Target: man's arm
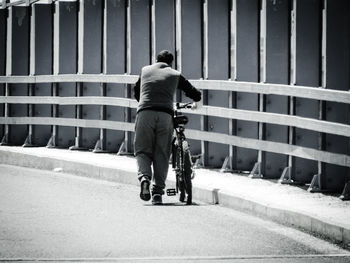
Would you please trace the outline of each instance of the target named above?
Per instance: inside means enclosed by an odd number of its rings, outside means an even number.
[[[138,80],[135,84],[134,89],[134,96],[137,101],[139,101],[140,97],[140,76]]]
[[[186,79],[181,75],[180,76],[178,86],[178,88],[184,91],[185,95],[190,98],[197,102],[201,100],[201,93],[199,90],[192,86],[192,84]]]

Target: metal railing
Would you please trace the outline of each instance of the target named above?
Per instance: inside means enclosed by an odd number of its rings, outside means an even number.
[[[188,129],[187,134],[188,138],[197,140],[206,141],[253,149],[260,151],[277,153],[341,166],[350,167],[350,155],[334,153],[287,143],[282,143],[258,139],[246,138],[228,134]],[[204,106],[194,111],[187,112],[193,114],[265,123],[301,128],[324,133],[350,137],[350,125],[322,120],[291,115],[229,108],[208,106]],[[281,95],[350,104],[350,91],[329,90],[315,87],[309,87],[269,84],[216,80],[190,80],[192,84],[202,90],[219,90],[223,91]],[[6,104],[40,104],[63,105],[94,105],[117,106],[132,108],[137,108],[137,101],[127,98],[92,96],[73,97],[27,96],[0,96],[0,103]],[[6,115],[0,118],[0,124],[9,125],[50,125],[130,131],[134,131],[134,124],[129,122],[122,122],[103,120],[89,120],[69,118],[43,117],[11,117]],[[134,84],[139,76],[129,75],[70,74],[66,75],[15,76],[0,76],[0,83],[34,83],[90,82],[97,83],[107,83]]]

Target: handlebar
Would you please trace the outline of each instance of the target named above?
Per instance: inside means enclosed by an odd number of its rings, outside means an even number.
[[[196,108],[196,104],[195,102],[181,103],[177,102],[176,105],[176,109],[189,109]]]

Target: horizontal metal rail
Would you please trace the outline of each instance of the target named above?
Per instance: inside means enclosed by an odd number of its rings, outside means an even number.
[[[122,98],[118,97],[111,97],[93,96],[71,97],[64,97],[52,96],[54,97],[46,96],[0,96],[0,103],[17,104],[44,104],[67,105],[98,105],[117,106],[135,108],[137,107],[137,101],[133,99]]]
[[[294,127],[332,134],[350,137],[350,125],[343,124],[308,118],[291,115],[287,115],[274,113],[253,111],[227,108],[210,106],[204,106],[195,110],[181,110],[190,114],[203,115],[225,118],[267,123]],[[45,104],[68,105],[96,105],[117,106],[133,108],[137,108],[137,102],[132,99],[113,97],[98,97],[94,96],[74,97],[60,97],[38,96],[0,96],[0,103],[17,104]]]
[[[76,82],[109,83],[133,84],[138,80],[138,76],[134,75],[120,74],[111,75],[101,74],[62,74],[58,75],[48,75],[26,76],[0,76],[0,83],[49,83],[72,82]]]
[[[350,104],[350,92],[346,91],[325,89],[317,87],[293,86],[289,85],[273,84],[242,82],[226,80],[189,80],[196,87],[203,90],[215,90],[239,92],[256,93],[271,95],[276,95],[298,97],[319,100],[330,101]],[[134,84],[139,77],[136,75],[117,74],[113,75],[99,74],[62,74],[60,75],[48,75],[26,76],[0,76],[0,83],[48,83],[71,82],[84,82],[107,83]]]
[[[88,119],[65,118],[43,117],[0,117],[0,123],[10,125],[48,125],[67,126],[72,127],[91,128],[119,130],[128,131],[134,131],[134,123],[121,122],[115,121]]]
[[[283,143],[273,142],[241,137],[219,133],[210,132],[187,129],[186,134],[189,139],[201,140],[247,148],[289,155],[317,161],[350,167],[350,156],[334,153]],[[0,123],[10,125],[50,125],[69,126],[74,127],[106,129],[129,131],[134,131],[134,123],[102,120],[90,120],[84,119],[64,118],[37,117],[0,117]]]
[[[191,139],[209,141],[224,144],[234,145],[234,146],[270,152],[283,154],[318,161],[349,167],[350,167],[350,156],[342,154],[333,153],[300,146],[283,143],[274,142],[236,136],[218,133],[186,129],[186,136]]]

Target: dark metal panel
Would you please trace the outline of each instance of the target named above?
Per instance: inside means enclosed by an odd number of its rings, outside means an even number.
[[[53,32],[53,27],[52,6],[49,4],[34,4],[32,7],[35,13],[35,75],[48,75],[52,74],[52,58]]]
[[[131,65],[131,74],[140,74],[142,67],[150,64],[150,56],[151,52],[150,43],[150,4],[148,0],[144,1],[135,0],[131,0],[131,4],[130,8],[131,14],[131,41],[130,45]]]
[[[6,31],[7,25],[7,14],[8,10],[4,9],[0,9],[0,75],[4,76],[6,73],[6,35],[7,29]]]
[[[317,174],[318,170],[317,161],[315,161],[299,158],[294,158],[294,173],[294,180],[298,182],[308,183],[311,182],[313,175]],[[319,142],[319,133],[313,131],[297,128],[295,128],[295,135],[294,137],[295,145],[317,149]],[[319,105],[318,101],[298,98],[295,103],[295,115],[305,117],[313,118],[318,119],[318,111]]]
[[[106,3],[106,21],[107,25],[106,34],[106,73],[109,74],[122,74],[126,73],[126,6],[125,1],[115,0],[107,0]]]
[[[8,143],[12,145],[23,145],[28,134],[28,126],[26,125],[10,125],[9,128],[9,132]],[[9,117],[26,117],[28,114],[28,106],[24,104],[10,104],[9,107]],[[28,88],[26,84],[9,84],[9,96],[28,96]]]
[[[75,128],[73,127],[59,126],[57,127],[56,142],[56,146],[58,147],[62,147],[67,148],[73,145],[74,145],[75,133]],[[58,87],[58,94],[56,95],[63,97],[75,97],[76,95],[76,89],[75,91],[76,84],[74,83],[61,83]],[[75,106],[71,105],[66,105],[68,106],[60,106],[58,107],[57,116],[59,118],[75,118],[76,116],[75,110]]]
[[[266,78],[267,83],[289,84],[289,42],[290,36],[289,32],[290,8],[290,4],[289,0],[281,0],[277,1],[267,0],[266,5],[266,47],[265,54],[266,60],[265,64]],[[264,176],[268,178],[279,178],[283,170],[287,165],[287,156],[273,153],[266,152],[264,155],[265,157],[265,168],[263,172]],[[267,95],[265,108],[267,112],[273,112],[277,113],[288,114],[288,98],[284,96]],[[276,125],[266,124],[265,127],[265,139],[271,141],[288,143],[288,127]]]
[[[310,86],[316,87],[320,86],[320,70],[321,60],[320,56],[321,52],[321,0],[297,0],[296,9],[296,81],[295,85]]]
[[[181,0],[181,41],[182,39],[181,48],[181,68],[182,72],[187,78],[194,79],[198,79],[202,77],[202,32],[202,5],[200,0]]]
[[[58,45],[59,51],[58,74],[73,74],[77,73],[77,13],[78,9],[77,2],[62,2],[58,2],[59,14],[59,41]],[[75,131],[75,127],[68,127],[61,126],[57,127],[56,144],[59,147],[68,147],[74,145]],[[58,96],[76,96],[76,83],[60,83],[58,86]],[[76,118],[75,106],[68,105],[70,106],[59,106],[57,117]]]
[[[259,82],[259,26],[259,1],[255,0],[237,0],[236,5],[236,70],[236,80],[240,81]],[[249,171],[253,168],[254,164],[257,160],[258,154],[256,150],[235,147],[235,169],[240,170]],[[236,95],[236,108],[241,109],[258,111],[258,94],[241,93],[237,92]],[[235,132],[237,136],[252,138],[258,138],[258,123],[237,120],[236,123]]]
[[[188,79],[198,79],[203,77],[202,50],[203,52],[202,29],[202,0],[182,0],[181,3],[181,73]],[[199,129],[201,126],[200,116],[188,115],[189,121],[187,127],[193,129]],[[191,147],[191,151],[196,154],[201,153],[201,145],[200,141],[190,140]],[[183,94],[184,101],[190,101]]]
[[[35,19],[34,23],[35,31],[34,41],[35,45],[35,57],[33,58],[35,62],[35,67],[34,71],[35,75],[45,74],[48,75],[52,74],[53,60],[52,62],[53,42],[53,21],[52,6],[48,4],[34,4],[32,6]],[[32,126],[32,144],[41,146],[45,146],[51,137],[51,126],[41,126]],[[33,117],[51,117],[51,105],[43,105],[37,104],[33,106]],[[33,95],[38,96],[51,96],[51,84],[47,83],[36,84],[34,88]]]
[[[126,8],[125,1],[115,0],[111,1],[106,1],[106,43],[106,74],[124,74],[126,71],[126,25],[125,21],[126,17]],[[106,150],[113,152],[117,152],[125,136],[123,131],[107,130],[106,131],[105,144]],[[120,107],[106,106],[106,120],[124,121],[124,108]],[[111,97],[125,97],[125,85],[119,84],[106,84],[106,96]]]
[[[327,34],[326,39],[326,88],[340,90],[349,90],[350,84],[350,33],[350,19],[349,15],[350,9],[350,2],[346,0],[340,0],[336,1],[327,1],[327,26],[326,30]],[[325,164],[324,168],[323,187],[330,190],[337,191],[341,191],[346,181],[350,179],[350,172],[348,168],[333,165]],[[350,106],[346,104],[327,102],[326,107],[325,116],[326,120],[348,124],[350,123]],[[325,135],[325,150],[332,152],[340,153],[350,155],[350,139],[346,137],[331,135]]]
[[[83,74],[98,74],[102,72],[102,10],[102,5],[103,1],[89,0],[84,0],[84,26],[83,53]]]
[[[281,0],[277,1],[271,0],[267,0],[266,11],[267,12],[266,19],[266,82],[268,83],[289,84],[289,33],[290,5],[289,0]]]
[[[229,24],[229,0],[209,0],[208,3],[208,69],[208,79],[220,79],[227,80],[229,77],[229,39],[230,35]],[[221,167],[226,157],[229,156],[229,146],[227,145],[219,144],[208,142],[208,166]],[[208,105],[212,106],[229,107],[229,92],[217,91],[208,91]],[[229,134],[229,122],[226,118],[208,117],[208,130],[214,132]]]
[[[86,128],[82,128],[81,131],[81,142],[80,146],[84,148],[93,149],[100,136],[100,130],[98,129]],[[91,105],[85,105],[81,107],[82,109],[82,113],[81,117],[82,119],[86,119],[99,120],[100,118],[100,108],[99,106]],[[101,94],[101,88],[100,84],[92,83],[83,83],[82,90],[83,97],[84,96],[100,96]]]
[[[14,75],[29,75],[29,26],[30,12],[28,7],[12,7],[12,34],[11,74]],[[9,144],[21,145],[23,144],[28,134],[28,127],[25,125],[11,125],[9,128]],[[9,116],[14,117],[21,117],[28,116],[28,106],[23,104],[11,104],[9,107]],[[28,84],[11,84],[9,94],[11,96],[28,96]]]
[[[175,55],[175,21],[174,0],[155,0],[155,55],[159,53],[160,51],[165,49],[170,51]]]
[[[32,128],[32,144],[35,145],[42,146],[46,146],[51,136],[52,128],[52,127],[48,125],[42,126],[38,126],[34,125]],[[52,110],[50,105],[40,104],[35,104],[33,107],[33,117],[51,117],[52,115]],[[34,88],[33,95],[38,96],[51,96],[51,84],[45,84],[36,84]]]
[[[124,140],[125,134],[126,133],[122,131],[108,130],[107,128],[106,133],[106,138],[105,142],[106,144],[105,146],[107,151],[116,152],[118,151],[120,147]],[[125,120],[124,108],[122,107],[107,106],[106,109],[106,120],[113,121],[119,121],[121,122]],[[116,84],[108,84],[106,88],[106,96],[113,97],[124,97],[124,86]]]
[[[29,31],[30,21],[29,23],[30,16],[30,12],[29,7],[21,7],[15,6],[11,8],[13,13],[12,18],[12,46],[11,69],[11,75],[29,75]]]
[[[319,87],[321,85],[320,81],[321,49],[321,0],[297,0],[295,13],[296,39],[295,55],[296,59],[295,64],[295,85]],[[300,182],[311,182],[313,175],[318,174],[317,162],[299,158],[294,158],[294,180]],[[300,98],[295,98],[295,115],[305,117],[318,119],[319,115],[319,101]],[[295,144],[306,147],[317,149],[319,140],[319,133],[307,130],[295,128]]]
[[[85,0],[83,4],[84,6],[83,10],[84,14],[83,27],[84,34],[82,46],[83,48],[83,63],[82,74],[98,74],[102,72],[102,33],[103,1]],[[81,128],[81,137],[80,146],[84,148],[93,149],[100,136],[100,129],[85,128]],[[100,119],[100,106],[86,105],[81,106],[82,114],[81,119],[93,119],[97,120]],[[101,87],[99,83],[83,83],[82,96],[101,96]]]
[[[5,9],[1,9],[0,12],[0,75],[3,76],[6,74],[6,38],[7,18],[7,10]],[[0,84],[0,96],[4,96],[5,94],[5,84]],[[3,138],[4,134],[4,125],[0,125],[0,138]],[[4,115],[4,104],[0,104],[0,116],[3,117]]]
[[[59,38],[59,74],[68,74],[77,73],[77,14],[78,10],[77,2],[59,2]]]

